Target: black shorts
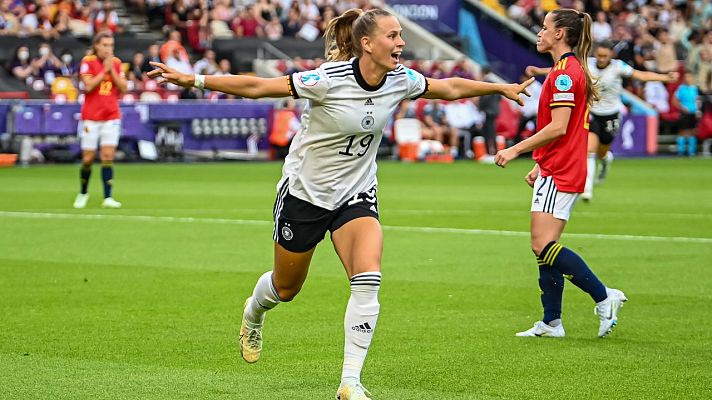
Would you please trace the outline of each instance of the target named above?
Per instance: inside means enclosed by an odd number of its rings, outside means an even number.
[[[696,114],[692,113],[686,113],[682,112],[680,117],[679,124],[679,130],[691,130],[697,128],[697,119]]]
[[[302,253],[310,250],[323,240],[327,231],[333,232],[351,220],[361,217],[368,217],[379,218],[376,186],[365,192],[356,195],[334,210],[330,210],[319,207],[291,195],[288,191],[288,183],[286,180],[278,194],[274,208],[274,218],[275,222],[273,234],[273,239],[284,248],[292,252]]]
[[[602,116],[591,114],[590,128],[589,131],[597,135],[601,144],[608,145],[612,143],[618,131],[620,124],[619,113]]]

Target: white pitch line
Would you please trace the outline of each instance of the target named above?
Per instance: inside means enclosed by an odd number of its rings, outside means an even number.
[[[234,219],[155,216],[92,214],[50,213],[0,211],[0,217],[11,218],[42,219],[106,220],[151,222],[196,223],[238,225],[269,226],[273,225],[273,221]],[[405,226],[382,226],[384,230],[400,232],[441,233],[492,236],[529,237],[530,233],[521,231],[494,230],[458,228]],[[594,239],[628,241],[668,242],[712,244],[712,238],[700,237],[676,237],[633,235],[578,233],[566,233],[567,237],[586,239]]]

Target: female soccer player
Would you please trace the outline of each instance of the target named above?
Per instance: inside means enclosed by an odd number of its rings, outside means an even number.
[[[606,288],[576,253],[558,243],[577,196],[583,191],[586,178],[586,149],[589,123],[588,116],[590,103],[599,99],[587,65],[581,63],[591,48],[591,19],[588,14],[569,9],[558,9],[546,15],[543,26],[537,37],[537,51],[550,53],[556,64],[545,80],[540,99],[537,118],[538,132],[529,138],[496,154],[495,163],[502,167],[520,154],[534,150],[535,167],[524,178],[534,190],[531,209],[531,245],[539,265],[539,282],[544,315],[531,329],[517,333],[517,336],[540,336],[563,337],[565,333],[561,320],[561,311],[564,277],[589,294],[596,303],[595,311],[600,321],[598,337],[607,336],[616,324],[619,309],[627,299],[620,290]]]
[[[127,92],[127,82],[121,70],[121,61],[113,55],[114,51],[114,39],[110,31],[105,31],[97,34],[94,38],[92,44],[92,54],[83,58],[80,67],[80,75],[84,85],[85,99],[81,112],[81,120],[79,126],[79,133],[82,151],[82,164],[80,172],[80,193],[75,197],[74,208],[85,208],[89,197],[88,188],[92,165],[95,158],[97,147],[100,147],[100,157],[102,165],[102,176],[104,192],[103,208],[120,208],[122,204],[112,198],[113,162],[121,130],[120,111],[118,103],[119,92]]]
[[[328,61],[317,69],[282,77],[265,79],[251,76],[208,76],[180,74],[161,63],[153,63],[158,68],[148,74],[182,86],[195,86],[251,98],[291,96],[310,100],[310,106],[302,116],[302,130],[296,135],[286,158],[274,208],[274,268],[259,278],[252,295],[245,303],[239,341],[242,356],[248,363],[259,360],[262,344],[262,329],[266,311],[296,296],[304,283],[315,248],[329,230],[336,251],[350,280],[351,292],[344,318],[345,344],[341,385],[337,392],[337,399],[370,399],[360,380],[361,370],[375,329],[379,311],[378,293],[381,282],[382,233],[378,218],[376,166],[375,159],[383,128],[401,101],[421,97],[452,100],[498,93],[521,104],[519,96],[531,82],[501,85],[456,78],[440,80],[428,78],[398,63],[405,44],[398,20],[386,11],[378,9],[367,11],[352,9],[331,21],[325,34]]]
[[[599,91],[599,100],[593,102],[591,109],[590,127],[588,139],[587,175],[584,191],[580,198],[589,202],[593,196],[594,181],[602,182],[606,176],[613,158],[610,148],[620,126],[620,111],[623,106],[621,99],[621,94],[623,90],[623,77],[645,82],[650,81],[672,82],[680,78],[677,72],[662,74],[649,71],[636,70],[621,60],[613,59],[614,53],[614,44],[609,41],[604,41],[598,44],[594,53],[595,57],[588,57],[588,67]],[[527,72],[534,75],[544,75],[549,73],[551,68],[528,67]],[[597,178],[596,177],[597,159],[601,161],[601,168]]]

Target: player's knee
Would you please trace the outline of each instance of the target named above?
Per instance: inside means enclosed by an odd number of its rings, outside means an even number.
[[[275,288],[279,297],[282,302],[288,302],[293,300],[301,290],[302,286],[300,285],[283,285],[275,284]]]
[[[535,256],[539,257],[547,245],[549,241],[544,241],[532,240],[531,244],[531,248]]]

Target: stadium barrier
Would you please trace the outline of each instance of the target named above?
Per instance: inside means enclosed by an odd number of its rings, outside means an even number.
[[[184,101],[173,103],[121,103],[122,134],[121,139],[124,148],[138,150],[138,141],[151,142],[159,149],[158,153],[178,157],[184,154],[202,155],[207,157],[228,154],[233,158],[259,159],[266,158],[269,149],[268,134],[271,130],[273,103],[236,100],[218,101]],[[81,105],[76,103],[54,103],[47,101],[13,101],[0,103],[0,127],[5,126],[5,132],[18,142],[25,137],[31,138],[35,148],[44,153],[61,148],[78,157],[80,151],[77,136],[81,109]]]

